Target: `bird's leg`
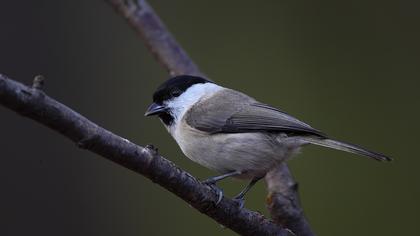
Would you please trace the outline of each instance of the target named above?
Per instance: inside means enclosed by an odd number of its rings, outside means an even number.
[[[245,200],[244,198],[246,193],[261,179],[264,177],[255,177],[255,178],[251,180],[249,184],[237,195],[232,199],[237,202],[238,202],[240,208],[243,208]]]
[[[216,185],[217,182],[224,179],[228,177],[234,176],[242,174],[242,172],[240,171],[233,171],[219,176],[215,176],[202,181],[202,184],[205,184],[209,186],[218,192],[218,199],[215,204],[216,206],[219,204],[223,197],[223,190]]]
[[[201,182],[204,184],[211,185],[213,185],[217,183],[217,182],[226,178],[229,177],[242,174],[242,172],[240,171],[234,171],[218,176],[211,177]]]

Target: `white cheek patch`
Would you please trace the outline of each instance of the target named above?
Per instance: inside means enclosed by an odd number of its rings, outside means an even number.
[[[212,83],[205,83],[203,84],[197,84],[193,85],[184,92],[178,97],[176,97],[164,103],[169,109],[170,107],[170,112],[174,118],[176,123],[181,119],[188,109],[201,99],[204,97],[213,95],[215,93],[223,89],[223,87],[217,85]]]

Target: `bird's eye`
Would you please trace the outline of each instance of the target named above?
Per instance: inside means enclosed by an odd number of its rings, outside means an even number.
[[[173,97],[177,97],[181,95],[181,91],[177,90],[175,90],[171,92],[171,96]]]

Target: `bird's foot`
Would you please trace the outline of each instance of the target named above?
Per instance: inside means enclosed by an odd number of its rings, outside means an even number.
[[[220,203],[224,196],[223,189],[219,188],[216,184],[217,181],[216,181],[211,178],[208,179],[203,181],[200,183],[207,185],[211,188],[217,192],[218,197],[215,203],[215,207],[216,206]]]
[[[235,196],[235,197],[231,199],[238,204],[239,209],[242,209],[243,208],[245,203],[245,199],[244,196],[238,195],[239,196]]]

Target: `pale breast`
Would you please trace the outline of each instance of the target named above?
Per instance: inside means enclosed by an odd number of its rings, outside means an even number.
[[[288,158],[297,151],[301,144],[296,139],[289,137],[283,137],[279,135],[259,133],[251,133],[209,134],[195,130],[183,122],[181,126],[177,127],[173,135],[184,154],[191,160],[220,173],[224,173],[236,170],[247,172],[249,175],[247,178],[264,175],[268,171],[275,166]]]
[[[242,107],[255,102],[255,100],[239,92],[232,92],[232,90],[218,88],[211,93],[201,97],[196,103],[191,104],[181,116],[177,116],[177,122],[170,128],[170,132],[177,142],[184,154],[190,159],[208,168],[216,171],[222,173],[238,170],[247,172],[250,178],[257,176],[261,177],[269,170],[288,158],[298,149],[301,144],[294,138],[280,133],[266,132],[244,132],[236,133],[232,132],[226,133],[222,129],[218,128],[223,126],[232,114],[242,110]],[[194,129],[195,125],[200,125],[200,130]],[[217,96],[211,96],[211,94],[217,94]]]

